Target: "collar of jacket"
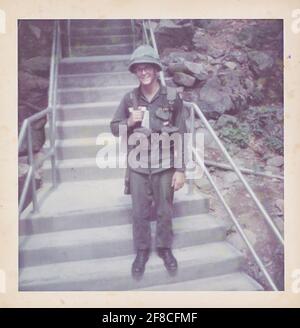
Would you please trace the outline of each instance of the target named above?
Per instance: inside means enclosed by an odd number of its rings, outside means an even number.
[[[167,88],[161,84],[160,80],[158,80],[158,82],[160,86],[159,90],[156,94],[151,101],[152,102],[160,95],[167,95]],[[146,98],[142,92],[141,87],[141,85],[138,86],[138,87],[134,89],[134,92],[137,99],[142,98],[148,102],[147,98]]]

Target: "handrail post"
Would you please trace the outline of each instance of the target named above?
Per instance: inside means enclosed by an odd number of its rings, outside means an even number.
[[[131,19],[131,25],[133,36],[133,51],[136,47],[136,43],[135,32],[135,26],[134,19]]]
[[[155,38],[151,25],[151,21],[149,19],[148,21],[148,25],[150,33],[151,38],[153,45],[153,47],[158,56],[159,56],[159,54]],[[163,72],[161,70],[159,73],[160,77],[160,81],[161,81],[163,86],[166,86],[166,84]],[[146,31],[146,26],[145,29]],[[143,22],[144,24],[144,21]],[[145,27],[145,24],[144,25]]]
[[[31,180],[32,188],[32,194],[33,208],[33,212],[37,212],[38,210],[37,198],[36,191],[35,171],[35,166],[33,153],[32,136],[32,128],[31,123],[29,120],[28,129],[27,139],[28,151],[28,155],[29,163],[32,168],[32,176]]]
[[[147,33],[146,24],[145,26],[145,22],[143,19],[142,25],[143,23],[143,27],[145,38],[146,43],[149,44],[150,43],[149,40]]]
[[[193,150],[195,143],[195,114],[193,106],[190,111],[190,126],[189,128],[191,140],[191,147]],[[188,179],[188,194],[192,194],[193,192],[193,181],[192,179]],[[193,151],[192,153],[191,151],[191,156],[190,160],[192,161],[194,157]]]
[[[57,97],[57,92],[58,74],[58,70],[59,60],[61,57],[60,31],[60,27],[58,23],[56,27],[57,28],[56,33],[57,37],[56,38],[56,50],[57,52],[55,56],[53,75],[53,84],[52,99],[53,103],[52,112],[51,137],[52,141],[51,143],[52,151],[51,161],[52,173],[52,182],[54,189],[57,185],[57,181],[56,166],[57,161],[56,146],[56,119]]]
[[[71,21],[72,20],[68,19],[67,24],[67,30],[68,46],[68,53],[69,57],[72,57],[71,44]]]

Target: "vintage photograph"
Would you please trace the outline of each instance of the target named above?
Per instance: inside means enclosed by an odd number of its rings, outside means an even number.
[[[18,61],[18,137],[19,291],[284,291],[284,76],[283,72],[284,42],[283,19],[18,19],[17,51]]]

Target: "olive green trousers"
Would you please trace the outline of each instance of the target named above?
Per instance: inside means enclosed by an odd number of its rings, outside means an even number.
[[[147,249],[151,249],[151,227],[150,222],[151,206],[153,201],[156,215],[156,225],[155,244],[156,248],[171,248],[173,236],[172,225],[173,204],[174,188],[171,186],[172,182],[172,178],[175,171],[174,169],[170,169],[153,174],[144,174],[130,171],[130,188],[132,200],[133,220],[133,236],[134,246],[136,250]]]

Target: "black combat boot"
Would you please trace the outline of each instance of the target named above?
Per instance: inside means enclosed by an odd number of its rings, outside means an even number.
[[[170,248],[157,248],[157,252],[158,256],[162,258],[164,262],[164,264],[167,270],[170,274],[175,274],[177,271],[178,266],[177,261],[172,252]]]
[[[144,273],[145,269],[146,262],[148,261],[150,251],[148,250],[138,250],[137,253],[136,257],[132,265],[132,276],[133,278],[138,280],[141,279]]]

